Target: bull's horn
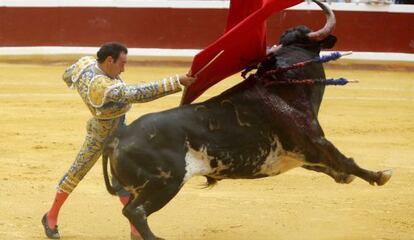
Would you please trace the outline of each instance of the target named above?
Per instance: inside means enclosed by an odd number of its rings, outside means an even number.
[[[308,38],[313,41],[319,41],[325,39],[333,30],[336,24],[336,21],[335,16],[332,10],[324,4],[316,0],[311,0],[314,2],[326,13],[326,22],[325,26],[321,29],[317,31],[308,33]]]

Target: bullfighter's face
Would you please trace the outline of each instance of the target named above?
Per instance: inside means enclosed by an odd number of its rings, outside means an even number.
[[[127,62],[127,54],[123,52],[121,52],[118,59],[111,64],[112,69],[115,76],[117,76],[123,72],[125,71],[125,66]]]
[[[121,73],[125,71],[125,66],[127,62],[127,54],[123,52],[121,52],[118,58],[118,59],[115,60],[110,56],[106,59],[103,65],[103,69],[106,74],[112,78],[114,78],[118,77]]]

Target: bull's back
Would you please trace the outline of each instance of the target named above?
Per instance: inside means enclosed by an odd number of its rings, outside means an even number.
[[[164,168],[185,169],[186,177],[196,174],[227,178],[261,177],[261,166],[269,166],[263,175],[275,173],[271,167],[279,164],[275,160],[287,152],[283,148],[283,142],[279,141],[280,131],[285,128],[274,124],[284,125],[284,121],[275,121],[274,116],[265,110],[261,99],[257,93],[257,89],[247,82],[233,88],[220,95],[202,103],[187,105],[161,112],[145,115],[135,121],[122,131],[120,145],[125,147],[121,151],[127,160],[128,159],[143,167],[160,166]],[[283,141],[287,139],[285,135]]]

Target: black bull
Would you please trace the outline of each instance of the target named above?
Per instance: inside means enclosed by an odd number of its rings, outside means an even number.
[[[391,178],[391,171],[374,172],[360,168],[352,158],[347,158],[326,138],[317,118],[317,115],[325,87],[321,85],[295,85],[291,86],[268,84],[277,81],[283,81],[287,79],[325,79],[323,64],[315,63],[302,68],[264,78],[265,72],[281,66],[286,66],[318,56],[321,48],[331,48],[335,43],[336,39],[333,35],[325,36],[323,40],[313,41],[308,40],[310,30],[303,26],[288,30],[281,38],[282,48],[262,62],[256,73],[249,76],[245,81],[230,89],[220,95],[201,103],[183,106],[162,112],[150,114],[141,117],[125,128],[120,129],[110,138],[105,147],[103,155],[104,177],[109,192],[115,193],[108,180],[107,163],[109,156],[112,175],[132,194],[130,201],[123,210],[123,214],[135,225],[144,239],[156,239],[147,223],[147,217],[167,204],[191,176],[198,175],[206,176],[210,185],[221,179],[251,179],[277,175],[295,167],[300,167],[325,173],[340,183],[349,183],[357,176],[372,184],[383,185]]]

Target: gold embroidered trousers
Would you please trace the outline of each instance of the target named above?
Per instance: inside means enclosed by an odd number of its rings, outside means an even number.
[[[69,169],[58,184],[57,189],[59,191],[63,191],[69,193],[71,193],[78,184],[101,156],[102,152],[103,145],[107,137],[117,129],[123,122],[124,116],[122,116],[117,118],[105,120],[95,118],[91,118],[87,123],[87,133],[83,144],[75,160]]]

